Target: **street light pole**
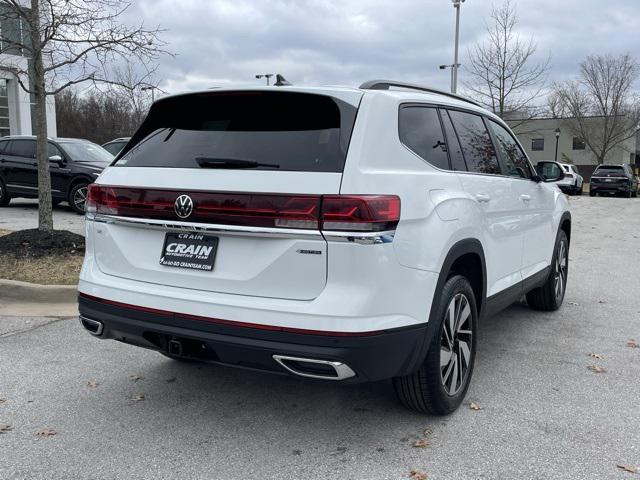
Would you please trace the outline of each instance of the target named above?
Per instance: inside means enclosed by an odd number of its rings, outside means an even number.
[[[141,87],[142,92],[143,91],[147,91],[150,90],[151,92],[152,99],[152,103],[155,102],[155,89],[158,87],[151,85],[146,86]]]
[[[270,78],[274,76],[274,74],[272,73],[268,73],[266,74],[256,74],[255,77],[257,79],[266,78],[266,81],[268,87],[270,84]]]
[[[459,34],[460,12],[460,7],[462,2],[463,4],[465,0],[452,0],[453,5],[456,10],[455,42],[454,51],[454,60],[452,68],[452,93],[457,93],[458,70],[459,64],[458,60],[459,52]]]
[[[556,140],[555,153],[555,160],[557,163],[558,159],[558,149],[559,139],[561,132],[562,131],[558,128],[556,128],[555,133]]]
[[[439,69],[444,70],[448,68],[451,69],[451,75],[450,73],[451,79],[450,81],[451,83],[450,87],[451,93],[455,93],[454,78],[454,66],[453,64],[449,65],[448,64],[446,65],[441,65],[440,64]],[[458,68],[462,64],[457,64]]]

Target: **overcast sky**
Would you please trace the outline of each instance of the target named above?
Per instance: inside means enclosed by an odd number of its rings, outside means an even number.
[[[248,85],[260,83],[254,77],[256,73],[281,73],[294,84],[346,84],[355,86],[368,79],[385,78],[425,83],[445,89],[449,86],[449,73],[438,69],[438,64],[453,63],[454,11],[450,0],[133,0],[132,8],[127,14],[128,22],[144,21],[147,26],[158,25],[167,30],[163,36],[176,56],[162,60],[158,75],[161,88],[171,93],[228,84]],[[592,53],[628,53],[640,58],[640,0],[513,0],[519,19],[518,31],[524,36],[534,35],[538,45],[537,58],[543,60],[550,55],[552,64],[550,76],[553,80],[568,78],[575,74],[582,59]],[[465,64],[468,48],[482,39],[493,1],[489,0],[468,0],[462,5],[461,26],[461,62]]]

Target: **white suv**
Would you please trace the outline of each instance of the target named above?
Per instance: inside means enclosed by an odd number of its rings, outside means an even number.
[[[473,369],[479,321],[525,296],[535,309],[555,310],[562,304],[566,284],[571,220],[565,196],[552,183],[564,175],[556,162],[543,163],[539,177],[508,127],[497,117],[464,98],[418,86],[375,80],[359,87],[215,89],[156,100],[142,126],[113,163],[88,190],[86,231],[87,249],[79,285],[80,321],[92,335],[160,351],[171,358],[197,360],[317,379],[351,382],[391,379],[401,401],[415,411],[448,414],[460,404],[468,388]]]

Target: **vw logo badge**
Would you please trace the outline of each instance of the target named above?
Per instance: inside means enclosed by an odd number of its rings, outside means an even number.
[[[193,202],[191,198],[187,195],[180,195],[175,201],[174,205],[174,209],[177,216],[184,219],[188,217],[192,214],[193,210]]]

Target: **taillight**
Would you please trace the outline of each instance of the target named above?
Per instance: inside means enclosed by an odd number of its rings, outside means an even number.
[[[336,231],[381,231],[395,229],[400,217],[400,198],[395,196],[364,195],[360,196],[342,195],[323,196],[322,207],[322,224],[321,229]]]
[[[109,186],[90,184],[85,211],[90,214],[101,214],[131,217],[183,221],[227,225],[336,231],[351,231],[374,232],[395,229],[400,217],[400,199],[396,196],[374,195],[291,195],[247,193],[188,192]],[[178,217],[173,207],[179,195],[188,195],[192,201],[192,212],[186,217]]]

